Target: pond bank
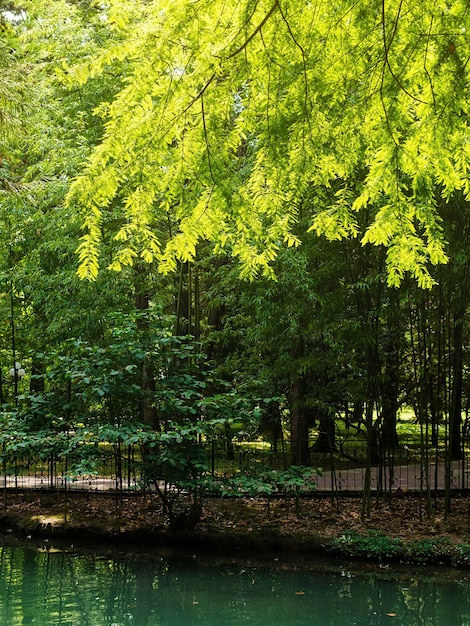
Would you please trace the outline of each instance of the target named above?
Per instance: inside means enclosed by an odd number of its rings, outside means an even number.
[[[375,499],[369,520],[361,521],[361,501],[357,498],[304,498],[298,511],[292,502],[283,500],[270,501],[251,498],[229,499],[212,498],[205,500],[201,520],[194,530],[169,531],[157,497],[148,495],[68,494],[25,491],[21,493],[8,493],[0,511],[0,528],[5,532],[15,532],[27,537],[86,539],[113,544],[129,543],[210,551],[241,553],[273,553],[284,555],[329,553],[383,563],[395,561],[424,564],[441,564],[470,567],[470,497],[454,497],[451,515],[444,516],[444,502],[438,499],[434,500],[434,514],[430,517],[426,516],[423,503],[416,497],[407,496],[385,499]]]

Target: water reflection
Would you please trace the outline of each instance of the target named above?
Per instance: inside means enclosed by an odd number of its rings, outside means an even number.
[[[44,626],[127,626],[165,626],[250,624],[263,626],[275,624],[297,625],[371,625],[394,624],[402,626],[470,625],[470,581],[464,574],[450,578],[425,575],[426,570],[402,573],[379,570],[360,573],[337,565],[328,569],[291,569],[280,566],[251,566],[239,563],[228,565],[201,564],[197,559],[117,558],[50,550],[39,552],[19,546],[2,546],[0,552],[0,624],[10,626],[33,624]]]

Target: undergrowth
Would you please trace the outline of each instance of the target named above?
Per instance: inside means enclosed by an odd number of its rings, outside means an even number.
[[[470,544],[463,544],[453,545],[450,539],[446,536],[436,538],[405,541],[399,538],[392,538],[377,530],[370,529],[365,533],[359,533],[355,531],[347,531],[340,536],[331,540],[329,550],[349,557],[373,560],[381,562],[388,561],[398,561],[415,564],[425,564],[446,563],[461,567],[470,567]]]

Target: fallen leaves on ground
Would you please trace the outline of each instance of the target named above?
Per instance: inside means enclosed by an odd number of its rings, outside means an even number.
[[[453,542],[470,542],[470,497],[453,497],[451,514],[444,515],[444,500],[440,498],[433,501],[434,510],[431,516],[426,515],[425,503],[417,497],[409,495],[401,498],[382,498],[373,500],[370,517],[363,520],[361,514],[361,498],[331,497],[303,498],[297,515],[294,501],[247,498],[232,499],[210,498],[205,501],[202,518],[198,526],[199,532],[221,535],[238,533],[243,536],[263,533],[267,537],[294,538],[323,537],[328,540],[348,531],[364,532],[370,529],[379,530],[391,537],[397,537],[407,541],[446,536]],[[40,516],[62,516],[68,528],[93,528],[97,532],[123,532],[144,531],[157,532],[165,527],[165,520],[160,502],[156,496],[143,495],[117,496],[99,493],[87,494],[72,493],[66,494],[34,493],[9,494],[3,511],[4,517],[31,520]]]

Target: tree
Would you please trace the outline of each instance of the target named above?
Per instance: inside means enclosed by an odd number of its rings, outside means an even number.
[[[394,456],[397,410],[403,399],[414,406],[426,449],[436,444],[447,416],[448,464],[463,451],[462,413],[467,395],[468,227],[467,69],[469,20],[463,3],[402,1],[306,4],[296,0],[218,3],[214,0],[142,1],[112,0],[108,2],[25,0],[23,18],[2,31],[0,53],[0,155],[0,318],[15,321],[20,359],[31,350],[34,380],[39,384],[47,371],[45,353],[60,355],[71,336],[89,347],[88,357],[103,349],[113,361],[112,312],[141,310],[138,325],[146,359],[136,359],[141,388],[132,388],[142,421],[164,429],[171,419],[199,420],[189,409],[202,382],[216,410],[235,414],[245,401],[285,399],[284,424],[289,415],[294,463],[309,463],[313,422],[318,428],[314,450],[335,451],[335,421],[352,410],[366,420],[370,462]],[[152,322],[145,316],[153,309],[177,315],[169,321],[179,347],[164,379],[187,392],[188,404],[161,385],[161,362],[152,355]],[[1,357],[12,361],[11,328],[0,327]],[[246,419],[253,434],[260,411],[247,401]],[[99,404],[87,386],[91,399],[108,418],[121,399]],[[219,437],[231,445],[234,430],[229,425]],[[57,399],[68,381],[56,374]],[[79,277],[75,275],[77,244],[82,263]],[[121,272],[115,276],[98,269],[100,264]],[[239,275],[261,278],[248,284],[238,280]],[[445,273],[431,266],[446,261],[450,257]],[[177,360],[186,374],[180,381]],[[205,373],[199,366],[207,357]]]
[[[12,8],[0,1],[0,168],[0,190],[4,184],[2,174],[5,146],[6,142],[20,126],[21,120],[21,105],[25,92],[25,82],[18,68],[16,54],[14,32],[5,15],[5,9]]]
[[[432,283],[428,265],[447,261],[435,192],[446,200],[457,189],[468,195],[467,102],[468,14],[464,0],[452,3],[411,0],[384,2],[322,2],[308,5],[300,0],[219,3],[209,0],[195,4],[188,0],[141,2],[110,0],[103,13],[116,36],[90,59],[64,68],[64,79],[70,86],[83,84],[117,61],[126,62],[126,83],[111,103],[99,108],[105,124],[105,134],[70,190],[68,204],[82,212],[85,231],[79,248],[81,277],[94,278],[98,272],[101,225],[110,206],[120,205],[122,218],[113,231],[117,251],[110,266],[116,270],[138,258],[157,259],[163,272],[175,268],[176,261],[194,259],[198,240],[211,240],[215,251],[228,251],[241,261],[242,275],[273,274],[270,265],[280,246],[300,243],[293,231],[299,207],[310,190],[335,187],[334,201],[316,204],[310,227],[332,239],[358,235],[357,213],[368,213],[368,226],[361,243],[386,246],[389,284],[398,285],[407,271],[424,287]],[[178,230],[169,238],[157,229],[166,216],[177,216]]]

